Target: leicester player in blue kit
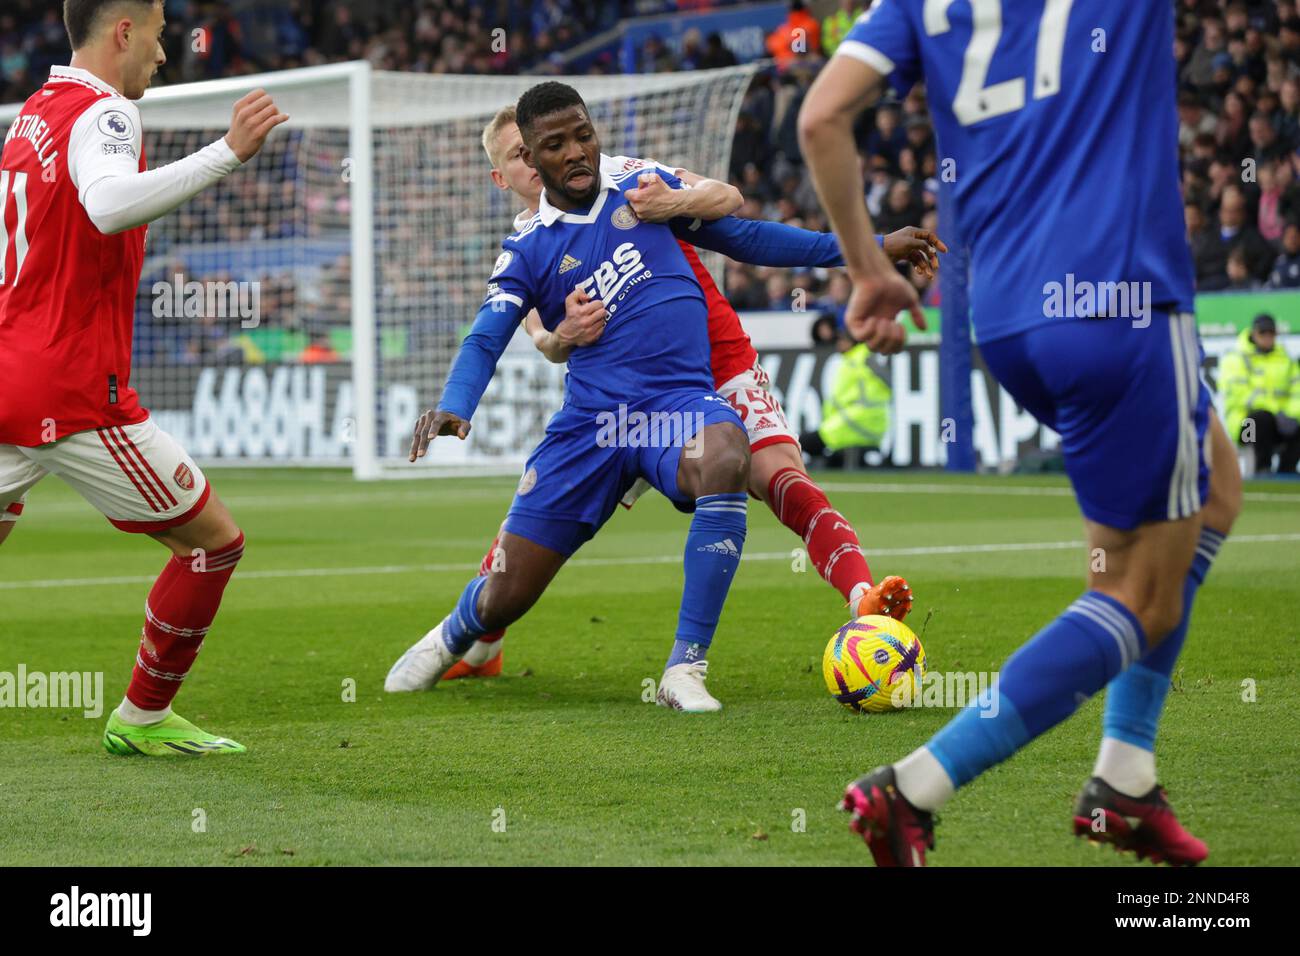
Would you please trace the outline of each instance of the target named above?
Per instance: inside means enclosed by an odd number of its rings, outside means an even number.
[[[529,89],[517,103],[517,118],[528,164],[536,168],[545,186],[537,214],[506,241],[490,280],[487,297],[451,369],[439,406],[418,422],[410,457],[415,461],[439,434],[466,438],[475,409],[512,334],[534,306],[548,330],[564,320],[567,298],[580,295],[602,301],[609,320],[599,344],[576,351],[569,362],[564,405],[549,422],[544,439],[530,457],[500,538],[501,568],[469,582],[453,612],[395,663],[385,686],[402,690],[432,686],[480,636],[515,623],[532,605],[569,557],[600,528],[638,477],[643,477],[681,509],[693,513],[684,553],[685,580],[676,636],[660,685],[659,703],[684,711],[718,710],[721,705],[706,691],[707,653],[745,542],[749,446],[740,417],[713,389],[704,296],[667,222],[672,218],[715,219],[734,211],[740,197],[731,187],[708,180],[688,190],[668,172],[635,170],[619,177],[601,171],[599,142],[584,103],[573,88],[551,81]]]
[[[1074,713],[1081,703],[1107,686],[1102,749],[1074,810],[1075,832],[1156,861],[1193,865],[1206,857],[1206,845],[1181,827],[1155,777],[1156,730],[1197,590],[1241,507],[1240,477],[1232,450],[1199,376],[1200,348],[1193,317],[1193,269],[1184,233],[1179,187],[1172,4],[1124,0],[880,0],[855,24],[808,94],[799,121],[800,136],[817,191],[833,222],[854,286],[846,321],[871,347],[902,340],[896,314],[915,305],[915,294],[865,237],[871,233],[852,135],[853,119],[891,86],[902,96],[924,76],[941,159],[953,174],[956,232],[971,251],[970,299],[975,337],[991,371],[1021,405],[1060,434],[1065,465],[1086,523],[1092,570],[1087,591],[1006,661],[993,695],[964,710],[922,748],[850,784],[844,804],[879,865],[923,865],[934,844],[933,813],[959,788]]]

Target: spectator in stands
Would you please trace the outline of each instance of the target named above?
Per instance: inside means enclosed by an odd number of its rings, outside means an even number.
[[[726,281],[725,285],[727,297],[738,311],[754,311],[766,309],[768,305],[768,300],[764,289],[750,270],[738,263],[729,263],[726,272]]]
[[[659,35],[653,34],[648,37],[643,45],[640,64],[640,73],[662,73],[676,71],[678,67],[676,60]]]
[[[1214,60],[1219,54],[1226,52],[1226,39],[1222,22],[1218,18],[1208,17],[1202,23],[1202,34],[1200,43],[1196,45],[1182,73],[1182,80],[1202,90],[1209,87],[1213,84]]]
[[[881,234],[886,235],[907,226],[913,226],[918,224],[923,213],[919,198],[906,180],[900,179],[894,181],[890,187],[887,201],[879,216],[874,219],[874,223]]]
[[[908,143],[906,133],[901,124],[901,119],[898,107],[894,104],[886,103],[877,107],[875,113],[875,125],[861,145],[863,150],[867,155],[883,158],[890,169],[897,169],[899,151]]]
[[[1203,108],[1199,95],[1193,90],[1186,89],[1179,94],[1178,101],[1179,128],[1178,133],[1180,147],[1188,149],[1199,136],[1214,134],[1222,120]]]
[[[1273,249],[1249,222],[1249,211],[1246,197],[1241,187],[1235,184],[1225,188],[1220,202],[1219,229],[1220,238],[1229,251],[1240,248],[1244,253],[1249,274],[1261,281],[1266,278],[1275,258]]]
[[[1211,123],[1220,155],[1232,158],[1248,156],[1250,149],[1250,140],[1249,125],[1245,99],[1237,92],[1229,92],[1223,99],[1222,109],[1217,119],[1211,118]],[[1194,92],[1187,94],[1195,99],[1199,110],[1199,98]]]
[[[1229,251],[1226,264],[1227,283],[1223,291],[1239,292],[1250,291],[1258,288],[1261,284],[1251,273],[1246,254],[1242,247],[1238,245]]]
[[[1295,474],[1300,458],[1300,366],[1276,344],[1276,324],[1272,315],[1262,314],[1254,319],[1250,328],[1240,334],[1236,349],[1224,355],[1219,364],[1219,389],[1224,408],[1224,423],[1235,442],[1254,451],[1254,470],[1258,473],[1270,472],[1275,453],[1279,456],[1278,470],[1280,474]]]
[[[700,69],[711,69],[722,68],[737,65],[736,55],[725,45],[720,34],[716,31],[710,33],[706,39],[706,48],[700,63]]]
[[[1219,235],[1208,220],[1200,206],[1193,202],[1189,202],[1184,205],[1185,222],[1188,241],[1192,252],[1197,291],[1212,291],[1226,286],[1226,272],[1227,250]]]
[[[1269,277],[1268,286],[1277,289],[1289,289],[1300,290],[1300,217],[1289,221],[1284,230],[1282,240],[1282,251],[1275,262]]]
[[[299,362],[303,364],[332,364],[342,361],[341,356],[334,348],[328,332],[317,332],[312,337],[310,343],[299,356]]]
[[[783,71],[798,60],[819,56],[821,51],[820,24],[807,10],[803,0],[791,0],[789,14],[786,20],[768,36],[766,46],[770,56],[775,60],[778,70]]]
[[[1254,157],[1259,164],[1286,157],[1293,150],[1294,146],[1281,140],[1269,116],[1262,112],[1256,112],[1249,120],[1249,133]]]
[[[836,315],[832,313],[822,313],[814,322],[811,329],[812,344],[814,348],[830,347],[836,344],[838,337],[838,323]]]
[[[852,288],[845,272],[837,271],[831,275],[826,293],[817,303],[817,307],[826,315],[830,315],[835,321],[838,329],[844,330],[844,318]]]
[[[691,71],[699,69],[704,58],[704,53],[702,36],[698,28],[693,27],[684,34],[682,40],[682,50],[679,60],[679,69],[686,71]]]
[[[1285,221],[1285,214],[1282,208],[1283,197],[1289,182],[1290,163],[1286,161],[1263,163],[1258,169],[1260,192],[1258,206],[1257,225],[1260,235],[1272,244],[1280,241]]]
[[[821,32],[823,53],[828,58],[833,55],[846,34],[856,21],[865,11],[866,5],[858,0],[840,0],[838,7],[823,19]]]
[[[767,301],[766,308],[771,311],[788,311],[792,309],[794,302],[792,284],[788,273],[784,271],[774,271],[768,277],[765,284]]]

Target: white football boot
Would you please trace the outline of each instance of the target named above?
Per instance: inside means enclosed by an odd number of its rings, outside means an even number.
[[[442,624],[440,623],[406,651],[394,664],[386,677],[384,688],[387,692],[406,692],[432,689],[447,671],[451,669],[461,657],[447,648],[442,636]]]
[[[708,668],[707,660],[691,663],[681,663],[666,669],[661,679],[656,699],[657,705],[687,712],[708,712],[722,710],[722,704],[709,694],[704,685]]]

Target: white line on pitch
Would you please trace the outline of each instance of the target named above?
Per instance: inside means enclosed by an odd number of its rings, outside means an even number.
[[[389,574],[470,572],[478,569],[478,562],[341,568],[285,569],[237,571],[237,580],[271,580],[301,578],[366,576]],[[872,557],[910,557],[1070,550],[1083,547],[1085,542],[1074,540],[1051,542],[981,544],[911,547],[905,548],[872,548],[868,554]],[[140,584],[151,584],[156,578],[147,576],[121,576],[115,577],[58,579],[0,582],[0,591]],[[662,556],[605,557],[571,559],[565,566],[659,565],[681,563],[681,554]],[[1300,541],[1300,533],[1230,536],[1228,543],[1263,543]],[[786,561],[793,557],[789,551],[744,554],[744,561]]]
[[[988,485],[962,482],[917,484],[867,481],[859,483],[822,483],[821,488],[828,493],[870,495],[874,494],[961,495],[1001,497],[1035,497],[1074,498],[1073,490],[1067,486]],[[232,510],[270,508],[279,510],[305,508],[331,504],[358,504],[368,502],[391,504],[428,501],[434,496],[432,490],[414,489],[404,485],[401,491],[378,487],[369,487],[365,489],[297,495],[233,495],[224,500]],[[515,483],[498,482],[496,486],[457,490],[457,500],[504,500]],[[65,501],[29,507],[28,514],[35,515],[93,514],[88,505],[79,501]],[[1254,502],[1287,502],[1300,505],[1300,495],[1264,492],[1245,492],[1244,500]]]
[[[998,496],[1074,497],[1074,490],[1067,486],[1000,486],[964,483],[938,484],[876,483],[865,482],[861,483],[823,483],[819,486],[826,492],[871,494],[875,493],[898,494],[914,493],[921,494],[950,494]],[[1290,502],[1300,505],[1300,495],[1264,492],[1246,492],[1243,496],[1246,501],[1275,501]]]

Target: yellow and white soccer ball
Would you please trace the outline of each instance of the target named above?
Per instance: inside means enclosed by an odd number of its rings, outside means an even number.
[[[823,672],[828,689],[835,699],[856,712],[885,712],[904,708],[919,700],[926,668],[926,656],[920,640],[906,625],[887,616],[869,615],[850,621],[837,630],[826,647],[823,660]]]

